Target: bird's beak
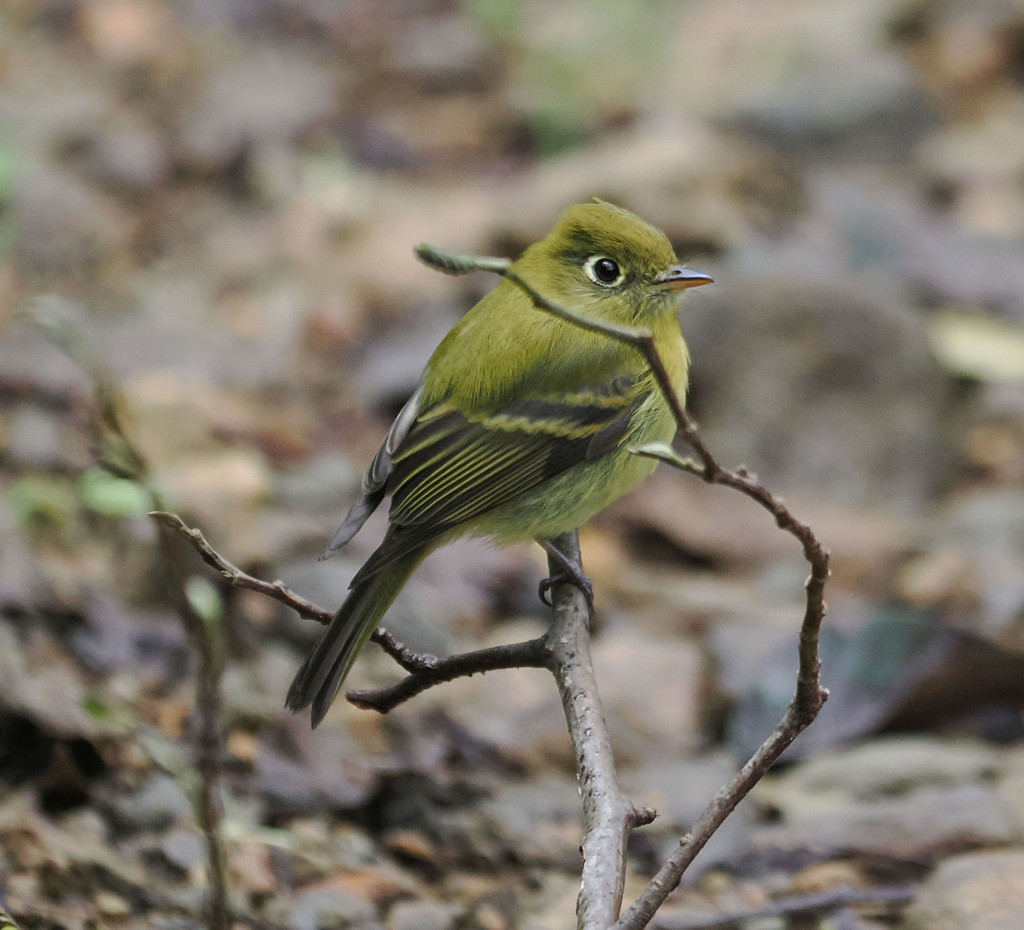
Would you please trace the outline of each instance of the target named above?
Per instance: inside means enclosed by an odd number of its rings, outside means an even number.
[[[682,265],[671,267],[656,278],[655,283],[660,287],[670,290],[681,290],[701,286],[706,284],[713,283],[713,279],[706,274]]]

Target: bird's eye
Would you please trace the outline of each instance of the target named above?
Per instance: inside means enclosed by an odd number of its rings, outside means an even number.
[[[584,269],[587,274],[595,283],[607,287],[612,287],[621,283],[625,276],[619,264],[614,260],[606,256],[597,255],[589,257],[584,265]]]

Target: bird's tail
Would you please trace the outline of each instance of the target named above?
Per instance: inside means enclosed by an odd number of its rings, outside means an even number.
[[[368,641],[383,615],[426,553],[417,550],[386,565],[369,577],[357,582],[319,639],[296,675],[287,693],[286,708],[297,712],[311,705],[312,726],[316,727],[322,720],[342,685],[356,658]]]

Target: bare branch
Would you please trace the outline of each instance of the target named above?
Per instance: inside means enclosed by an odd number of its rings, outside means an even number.
[[[314,620],[323,625],[328,624],[333,616],[333,612],[317,606],[291,591],[280,581],[268,582],[248,574],[235,566],[213,549],[199,529],[189,527],[177,514],[155,510],[148,515],[163,525],[178,532],[196,551],[205,562],[217,571],[233,586],[252,590],[278,601],[293,609],[301,616]]]
[[[548,650],[548,667],[554,677],[561,697],[576,761],[576,773],[583,803],[584,831],[581,846],[583,865],[577,907],[578,926],[584,930],[601,930],[612,925],[618,917],[624,888],[626,861],[626,843],[631,826],[653,820],[653,811],[636,811],[618,786],[611,742],[604,722],[590,650],[589,617],[586,596],[576,586],[563,583],[555,587],[553,621],[545,639]],[[553,541],[557,549],[570,559],[580,562],[578,534],[571,532]],[[556,575],[561,566],[549,555],[549,569]]]
[[[730,783],[721,789],[680,844],[625,915],[613,925],[620,930],[642,930],[678,883],[688,865],[728,815],[800,733],[814,719],[829,695],[820,685],[819,631],[826,612],[823,591],[829,575],[829,553],[822,547],[810,527],[796,519],[784,504],[742,467],[732,471],[723,468],[706,445],[670,379],[651,333],[643,329],[632,329],[580,316],[550,301],[516,273],[508,263],[486,258],[475,261],[471,255],[450,256],[439,249],[429,250],[432,264],[456,274],[478,269],[501,273],[527,293],[537,308],[587,329],[634,346],[644,355],[675,418],[678,436],[694,450],[698,461],[680,456],[666,443],[653,443],[630,451],[658,459],[709,482],[730,487],[751,498],[772,514],[778,527],[796,537],[812,570],[806,585],[806,605],[799,638],[799,668],[795,695],[782,721]],[[597,812],[584,805],[586,834],[602,834],[609,850],[618,849],[618,841],[596,827]],[[579,904],[580,926],[591,926],[584,918],[585,892],[589,892],[585,874]],[[628,811],[622,813],[622,833],[628,832],[630,824]],[[575,746],[578,738],[573,717],[567,718]],[[610,746],[602,756],[610,766]],[[594,908],[604,918],[605,907]],[[564,685],[556,672],[560,690]],[[599,922],[593,926],[609,926]]]
[[[432,687],[458,678],[501,669],[533,667],[543,668],[547,665],[544,637],[533,640],[487,648],[440,659],[433,659],[432,663],[416,668],[405,666],[410,673],[405,679],[390,687],[378,690],[350,690],[345,697],[358,707],[375,710],[383,714]],[[389,635],[379,629],[378,634]]]

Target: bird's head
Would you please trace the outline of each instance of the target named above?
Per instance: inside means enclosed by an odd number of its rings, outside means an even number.
[[[650,315],[663,313],[673,307],[680,291],[713,282],[710,276],[679,264],[671,244],[663,233],[626,210],[596,199],[589,203],[575,205],[566,210],[555,229],[545,238],[528,249],[516,264],[524,278],[551,300],[563,302],[570,308],[587,311],[618,322],[640,322]]]

